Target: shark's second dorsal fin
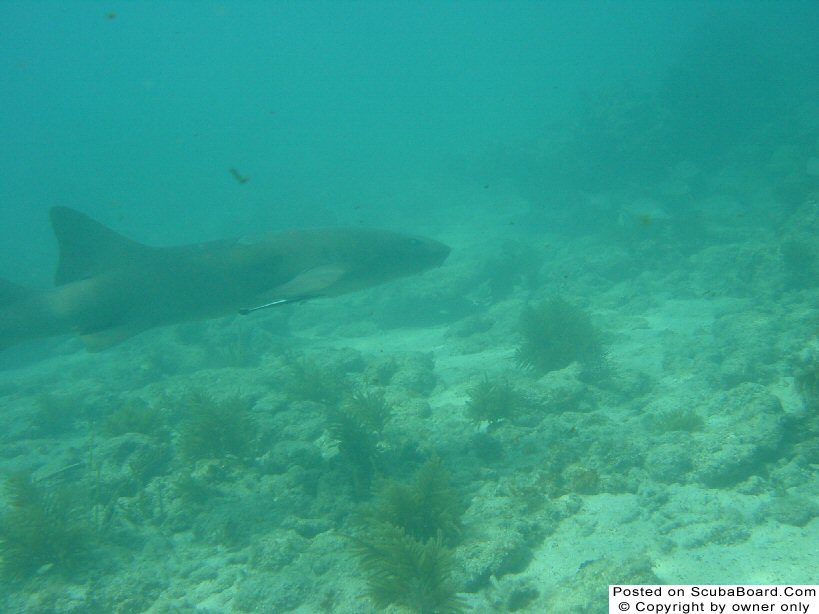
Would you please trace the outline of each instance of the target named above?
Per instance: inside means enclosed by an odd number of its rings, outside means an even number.
[[[50,210],[51,223],[59,245],[59,260],[54,283],[60,285],[92,277],[116,266],[135,259],[149,248],[119,234],[82,213],[66,207],[55,207]]]

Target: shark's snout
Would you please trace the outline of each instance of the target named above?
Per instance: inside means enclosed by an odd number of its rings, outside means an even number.
[[[448,245],[434,240],[429,240],[430,246],[429,246],[431,258],[434,262],[434,266],[439,266],[443,264],[449,256],[451,249]]]

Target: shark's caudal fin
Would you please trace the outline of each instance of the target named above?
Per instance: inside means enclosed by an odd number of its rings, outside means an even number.
[[[29,321],[32,316],[32,306],[41,292],[24,287],[4,279],[0,278],[0,350],[20,341],[24,336],[21,324]]]
[[[136,258],[147,250],[146,246],[123,236],[78,211],[64,207],[55,207],[50,210],[50,216],[59,247],[59,260],[54,283],[61,285],[95,276],[106,270],[113,264]]]
[[[30,289],[1,278],[0,279],[0,309],[10,305],[24,301],[34,295],[36,291]]]

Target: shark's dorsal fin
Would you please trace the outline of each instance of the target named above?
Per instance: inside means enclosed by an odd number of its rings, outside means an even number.
[[[104,271],[136,259],[149,248],[117,233],[104,225],[77,211],[66,207],[55,207],[50,210],[51,223],[59,245],[59,261],[54,282],[59,285],[77,281],[97,275]]]

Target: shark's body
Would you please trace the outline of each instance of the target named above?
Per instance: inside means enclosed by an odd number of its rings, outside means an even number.
[[[438,266],[446,259],[450,248],[434,240],[375,230],[341,229],[295,230],[272,235],[253,243],[230,240],[175,247],[156,248],[137,243],[72,209],[57,207],[51,210],[52,224],[61,249],[55,289],[34,292],[0,279],[0,348],[26,340],[74,332],[80,335],[90,351],[104,349],[152,327],[237,313],[247,313],[261,307],[350,292]]]

